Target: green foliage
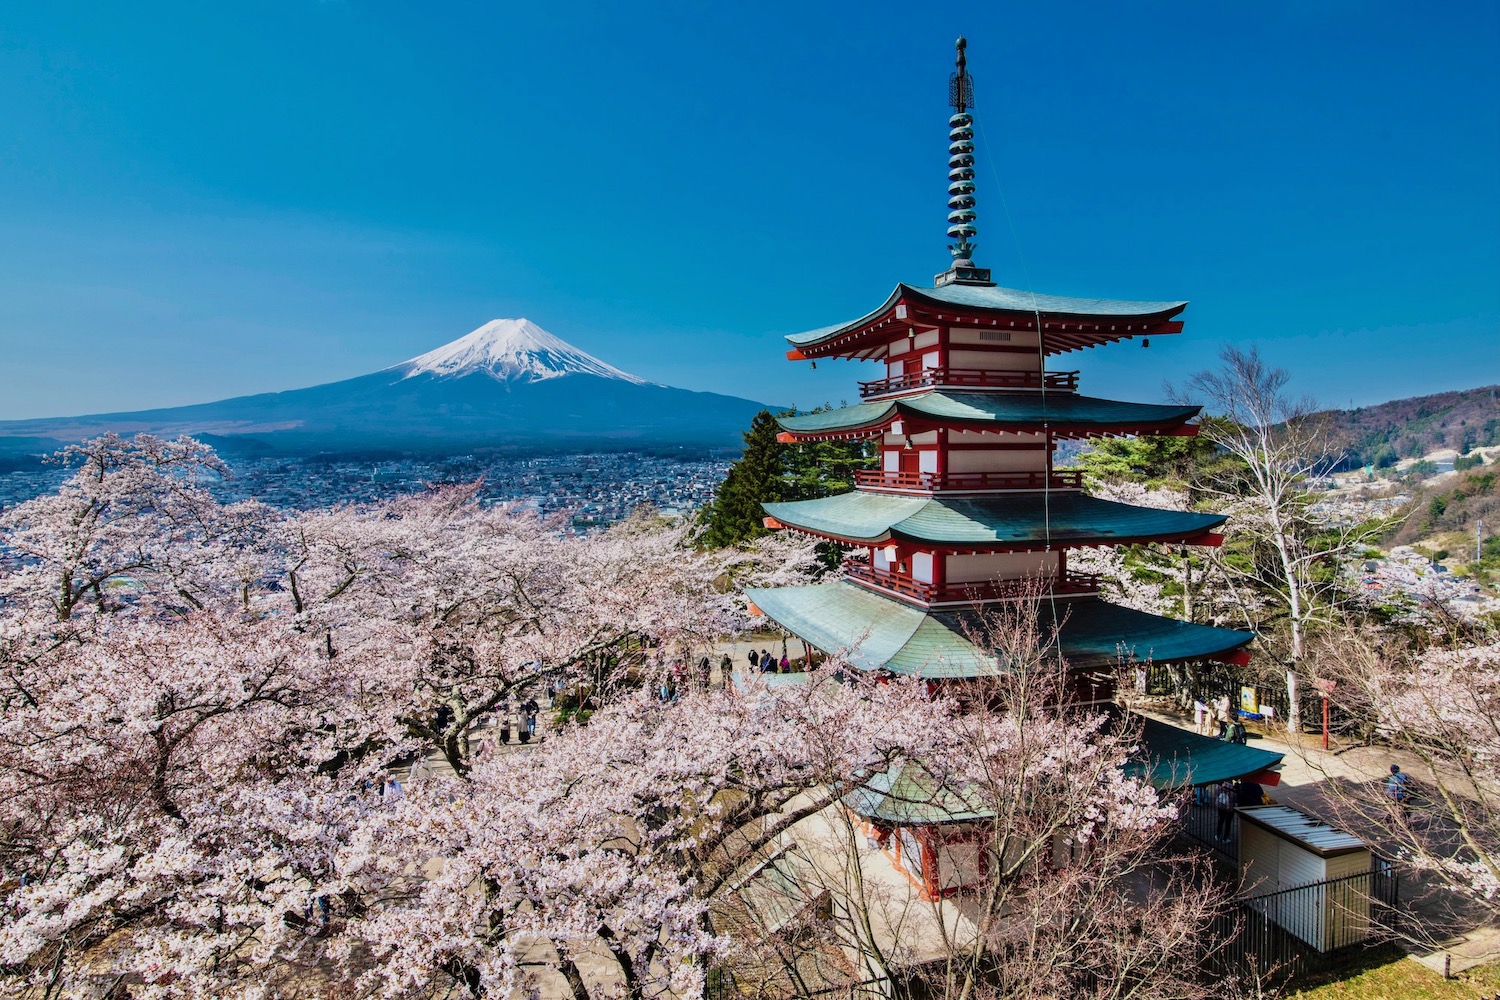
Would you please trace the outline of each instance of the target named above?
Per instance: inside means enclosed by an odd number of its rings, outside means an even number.
[[[1187,491],[1207,470],[1232,460],[1225,457],[1216,446],[1203,437],[1173,437],[1157,435],[1145,435],[1140,437],[1101,439],[1079,457],[1078,465],[1090,480],[1097,482],[1140,482],[1151,488],[1167,487]]]
[[[1483,456],[1475,454],[1476,455],[1462,455],[1456,458],[1453,463],[1453,467],[1454,471],[1460,472],[1481,466],[1485,464]]]
[[[704,528],[701,541],[705,546],[724,547],[740,544],[765,534],[761,504],[782,500],[781,480],[785,446],[775,440],[780,427],[769,411],[763,409],[753,419],[750,427],[744,434],[745,448],[741,458],[731,466],[712,503],[705,507],[700,517]]]
[[[704,529],[699,543],[707,547],[737,546],[767,533],[761,504],[815,498],[853,489],[855,470],[874,467],[873,448],[863,441],[818,442],[790,445],[776,441],[780,426],[769,411],[759,412],[744,435],[745,452],[731,467],[713,500],[699,516]],[[826,406],[811,412],[824,412]]]

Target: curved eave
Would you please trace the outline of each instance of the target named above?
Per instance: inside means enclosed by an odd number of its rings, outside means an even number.
[[[777,417],[789,441],[807,441],[866,438],[887,432],[898,418],[909,424],[908,434],[939,428],[1026,433],[1045,431],[1064,438],[1149,434],[1183,434],[1197,431],[1186,423],[1201,412],[1201,407],[1130,403],[1066,394],[959,391],[937,388],[914,394],[858,404],[823,413]]]
[[[793,349],[787,356],[795,360],[834,356],[865,360],[885,355],[887,345],[899,329],[960,325],[1022,331],[1041,331],[1044,353],[1050,355],[1141,336],[1155,336],[1179,333],[1183,324],[1174,318],[1186,308],[1187,301],[1144,302],[1055,296],[993,286],[951,285],[929,290],[901,283],[881,306],[855,320],[786,336]]]
[[[808,586],[746,591],[750,601],[778,625],[829,655],[842,653],[853,667],[936,679],[993,676],[1002,670],[996,656],[975,646],[968,636],[982,633],[976,626],[982,613],[971,609],[932,611],[917,608],[843,581]],[[1255,638],[1251,633],[1182,621],[1118,606],[1093,597],[1042,601],[1037,608],[1046,634],[1052,622],[1058,622],[1059,651],[1072,670],[1112,667],[1124,661],[1168,663],[1231,659]]]
[[[1031,551],[1043,548],[1210,541],[1212,531],[1228,520],[1225,515],[1160,510],[1101,500],[1070,492],[1058,492],[1045,509],[1035,496],[1002,496],[965,500],[873,494],[856,491],[826,498],[761,505],[773,524],[820,538],[851,544],[871,545],[897,541],[961,550],[1005,551]],[[1097,527],[1113,522],[1114,528]]]

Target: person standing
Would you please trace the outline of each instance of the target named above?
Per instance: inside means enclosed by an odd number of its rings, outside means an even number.
[[[725,652],[722,657],[720,664],[720,675],[719,682],[721,687],[727,688],[733,667],[733,662],[729,653]]]
[[[538,722],[539,706],[534,698],[529,698],[521,707],[524,716],[525,738],[528,743],[535,736]]]
[[[1195,732],[1200,735],[1206,734],[1207,720],[1209,716],[1209,710],[1208,706],[1201,697],[1194,700]]]
[[[1219,785],[1214,798],[1217,820],[1214,842],[1223,843],[1231,842],[1232,836],[1235,802],[1230,784],[1226,782]]]
[[[1389,773],[1385,786],[1385,793],[1388,798],[1399,807],[1405,807],[1410,799],[1409,775],[1402,772],[1398,764],[1390,764]]]

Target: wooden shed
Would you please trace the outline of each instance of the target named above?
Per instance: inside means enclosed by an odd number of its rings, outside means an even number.
[[[1318,951],[1325,952],[1363,941],[1369,933],[1372,856],[1368,845],[1358,837],[1291,808],[1277,805],[1240,808],[1240,870],[1242,897],[1248,905]]]

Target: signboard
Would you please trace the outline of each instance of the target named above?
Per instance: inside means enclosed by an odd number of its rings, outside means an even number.
[[[1240,711],[1249,714],[1256,715],[1260,714],[1257,689],[1253,687],[1240,687]]]

